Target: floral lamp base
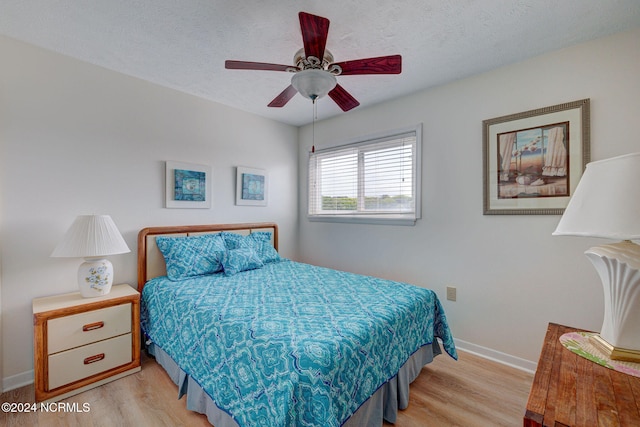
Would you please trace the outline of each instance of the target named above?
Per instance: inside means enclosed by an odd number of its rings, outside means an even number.
[[[80,265],[78,272],[78,282],[81,295],[86,298],[95,297],[106,295],[110,292],[113,280],[113,266],[111,262],[103,258],[85,258],[85,262]]]

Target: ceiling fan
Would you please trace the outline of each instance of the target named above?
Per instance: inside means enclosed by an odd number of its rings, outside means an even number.
[[[401,74],[401,55],[393,55],[353,60],[341,62],[334,62],[333,55],[325,48],[330,24],[329,19],[304,12],[300,12],[299,17],[304,47],[294,54],[294,65],[286,65],[267,63],[230,60],[225,61],[225,69],[283,71],[295,73],[291,80],[291,84],[268,104],[269,107],[283,107],[297,92],[313,101],[328,94],[345,113],[361,104],[338,83],[335,76],[346,75],[385,74]]]

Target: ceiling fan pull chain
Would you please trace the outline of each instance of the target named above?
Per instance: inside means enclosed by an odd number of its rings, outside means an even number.
[[[315,97],[312,99],[313,107],[313,117],[314,123],[316,119],[317,121],[317,97]]]
[[[317,98],[313,97],[315,98],[312,98],[313,109],[312,126],[312,145],[311,152],[315,154],[315,121],[317,118],[317,107],[316,100]]]

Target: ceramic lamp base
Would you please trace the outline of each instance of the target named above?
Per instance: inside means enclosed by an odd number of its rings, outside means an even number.
[[[597,341],[594,345],[615,360],[638,360],[640,353],[640,245],[627,241],[617,243],[598,246],[592,248],[585,252],[597,271],[601,279],[604,292],[604,322]]]
[[[85,258],[85,262],[80,265],[78,272],[78,282],[81,295],[86,298],[95,297],[106,295],[110,292],[113,281],[113,267],[111,262],[106,259],[102,258],[97,259],[93,258]]]

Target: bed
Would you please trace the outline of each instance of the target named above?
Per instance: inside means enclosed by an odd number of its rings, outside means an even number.
[[[398,409],[407,408],[410,383],[417,377],[423,366],[444,350],[456,360],[457,354],[443,309],[435,293],[420,287],[291,261],[278,255],[278,226],[274,223],[253,223],[192,226],[151,227],[140,230],[138,237],[138,287],[141,294],[141,324],[147,350],[166,371],[178,387],[178,399],[186,395],[188,409],[205,414],[213,426],[381,426],[384,420],[395,422]]]

